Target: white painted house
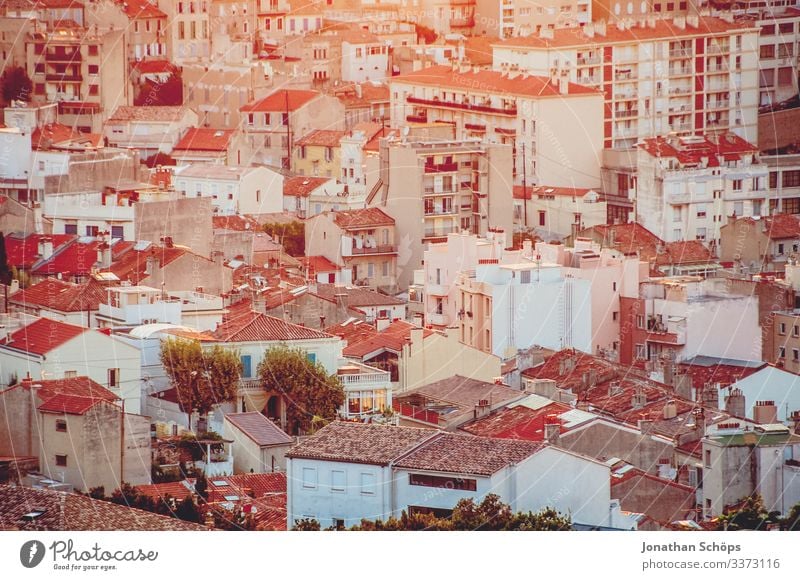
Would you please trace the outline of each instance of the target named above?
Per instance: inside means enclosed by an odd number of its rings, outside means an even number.
[[[323,526],[352,526],[364,519],[387,519],[403,512],[427,512],[446,517],[460,499],[471,498],[478,502],[489,493],[496,494],[515,511],[539,511],[549,506],[570,515],[574,524],[635,530],[635,522],[620,512],[618,500],[611,500],[609,467],[600,462],[543,444],[516,440],[483,438],[422,429],[349,423],[333,423],[289,450],[287,466],[288,495],[287,506],[287,523],[290,529],[299,518],[314,518]]]
[[[110,146],[139,150],[141,160],[157,153],[170,154],[173,148],[190,128],[199,125],[198,115],[191,108],[180,106],[120,106],[105,123],[104,136]]]
[[[138,349],[104,332],[45,318],[41,318],[23,327],[9,335],[5,343],[0,344],[0,364],[2,385],[7,385],[15,378],[20,380],[27,376],[37,379],[58,379],[79,376],[86,376],[105,387],[124,401],[124,410],[129,413],[138,414],[142,413],[140,353]]]
[[[209,164],[193,164],[175,169],[173,181],[177,190],[187,197],[211,197],[215,212],[226,215],[240,214],[280,213],[283,209],[283,175],[265,167],[228,166]]]

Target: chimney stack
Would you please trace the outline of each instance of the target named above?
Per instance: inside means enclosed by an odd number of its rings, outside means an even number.
[[[746,400],[742,390],[734,387],[725,398],[725,411],[730,415],[744,418],[746,415]]]
[[[52,257],[54,251],[52,238],[48,236],[43,236],[39,238],[38,247],[38,252],[42,260],[46,260]]]
[[[641,385],[637,385],[632,399],[632,405],[634,409],[639,409],[644,407],[647,403],[647,399],[646,395],[643,391]]]
[[[800,411],[796,410],[791,413],[790,417],[791,427],[792,431],[796,434],[800,434]]]
[[[641,417],[638,422],[638,428],[642,435],[649,434],[652,430],[654,422],[653,420],[649,418],[644,414],[642,419]]]
[[[773,424],[778,422],[777,415],[777,407],[773,400],[765,400],[763,401],[757,401],[755,406],[753,409],[753,418],[754,422],[761,425],[768,424]]]
[[[719,410],[719,390],[716,384],[707,383],[704,387],[701,394],[701,403],[705,406]]]
[[[559,445],[560,440],[561,422],[557,415],[552,414],[545,417],[544,433],[544,437],[547,442],[555,446]]]
[[[107,242],[103,242],[98,246],[97,255],[97,260],[99,264],[101,269],[106,269],[110,268],[112,260],[112,253],[111,246]]]

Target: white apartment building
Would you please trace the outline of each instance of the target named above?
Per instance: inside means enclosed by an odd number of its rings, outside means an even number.
[[[717,133],[700,136],[647,138],[637,149],[637,160],[635,202],[637,222],[665,241],[700,240],[715,246],[720,244],[720,228],[727,223],[728,216],[745,217],[760,217],[769,215],[772,195],[768,188],[769,168],[759,160],[758,147],[731,133]]]
[[[603,97],[599,90],[579,84],[548,69],[537,71],[533,77],[516,71],[490,71],[454,66],[431,67],[390,79],[392,126],[437,125],[452,125],[456,139],[480,139],[486,142],[512,145],[514,183],[521,184],[524,178],[528,185],[544,183],[596,188],[600,185],[599,167],[603,140]]]
[[[493,46],[493,68],[498,71],[519,71],[534,75],[564,74],[570,82],[606,90],[602,132],[604,148],[626,149],[643,139],[671,133],[682,135],[701,134],[717,130],[731,131],[751,142],[756,142],[759,95],[759,27],[753,22],[736,22],[710,17],[682,16],[670,21],[648,17],[643,24],[630,26],[623,20],[612,26],[602,22],[589,23],[578,30],[565,29],[544,30],[537,36],[506,39]]]
[[[176,168],[173,180],[176,189],[188,197],[211,197],[215,213],[227,215],[240,214],[281,213],[283,206],[283,176],[267,167],[227,166],[204,164],[195,164]]]
[[[120,106],[116,110],[103,127],[103,133],[109,145],[115,147],[139,150],[141,159],[145,159],[159,152],[168,155],[189,129],[198,125],[198,116],[193,110],[182,106]]]
[[[485,34],[502,38],[522,37],[540,33],[541,29],[570,28],[583,26],[592,22],[592,2],[588,0],[570,0],[566,2],[562,0],[546,0],[534,3],[518,0],[476,0],[475,5],[476,20],[475,31],[479,34]]]

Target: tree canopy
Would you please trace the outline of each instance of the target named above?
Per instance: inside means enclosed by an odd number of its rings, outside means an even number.
[[[0,231],[0,284],[9,285],[13,278],[13,273],[11,268],[8,263],[4,235],[4,233]]]
[[[32,82],[23,68],[18,66],[10,66],[2,73],[2,94],[4,102],[9,103],[13,100],[30,101],[33,87]]]
[[[306,352],[302,349],[279,346],[267,350],[264,357],[258,367],[258,376],[264,389],[281,395],[287,406],[287,417],[286,431],[292,435],[309,432],[313,425],[326,422],[335,419],[338,411],[345,399],[343,387],[337,376],[328,374],[322,365],[309,360]]]
[[[765,506],[763,499],[758,493],[743,499],[742,505],[738,510],[730,512],[719,517],[718,522],[717,529],[730,531],[747,530],[766,531],[770,526],[783,524],[779,512],[768,512]]]
[[[134,99],[135,106],[178,106],[183,105],[183,89],[182,78],[179,73],[173,73],[161,83],[146,81]]]
[[[197,412],[201,416],[207,415],[215,405],[233,400],[236,396],[242,367],[238,352],[215,345],[209,349],[203,349],[198,341],[169,338],[161,344],[160,359],[173,386],[177,389],[178,399],[184,408]]]
[[[289,255],[295,257],[301,257],[305,255],[305,227],[303,222],[297,221],[282,223],[268,223],[264,225],[264,231],[280,243]]]

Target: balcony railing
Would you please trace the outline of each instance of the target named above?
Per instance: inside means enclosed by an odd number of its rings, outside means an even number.
[[[689,76],[693,75],[692,67],[675,67],[669,69],[669,76]]]
[[[432,238],[445,237],[451,233],[457,233],[458,229],[455,227],[451,227],[449,228],[445,228],[425,229],[424,236],[426,238]]]
[[[506,115],[512,116],[516,116],[517,112],[516,106],[512,106],[504,108],[492,107],[492,106],[467,103],[460,103],[449,101],[444,101],[437,99],[425,99],[417,97],[407,96],[407,103],[420,104],[446,108],[451,108],[470,111],[482,112]]]
[[[452,215],[458,213],[458,207],[452,206],[448,208],[438,207],[424,210],[424,216]]]
[[[45,61],[50,62],[62,62],[66,63],[73,62],[78,62],[82,60],[80,51],[74,51],[69,53],[45,53]]]
[[[710,101],[706,103],[706,108],[711,109],[720,109],[729,108],[730,102],[727,100],[723,100],[721,101]]]
[[[435,173],[454,172],[458,171],[458,162],[452,162],[451,163],[429,164],[425,164],[425,173]]]
[[[579,66],[586,65],[591,65],[598,64],[602,61],[599,56],[593,56],[589,57],[581,57],[577,58],[577,63]]]
[[[690,48],[681,48],[679,49],[673,49],[669,51],[669,58],[689,58],[692,56],[692,52]]]
[[[626,118],[637,117],[639,113],[638,114],[638,110],[634,109],[632,110],[619,110],[615,112],[617,118]]]
[[[397,253],[397,246],[393,245],[378,245],[374,247],[364,247],[358,248],[353,246],[351,251],[353,255],[367,255],[386,254]]]
[[[62,82],[67,81],[81,82],[83,77],[79,74],[65,73],[46,73],[46,81]]]
[[[720,54],[729,52],[730,48],[728,44],[712,44],[707,47],[707,54]]]

